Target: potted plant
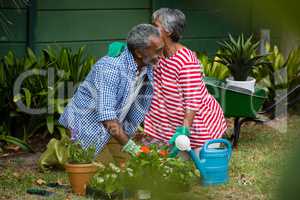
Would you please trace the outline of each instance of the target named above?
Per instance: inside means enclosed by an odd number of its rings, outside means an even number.
[[[96,172],[97,168],[97,166],[93,163],[95,156],[95,146],[90,146],[87,148],[83,148],[79,141],[78,141],[74,135],[72,135],[71,139],[72,141],[68,148],[69,152],[68,162],[65,165],[65,169],[67,173],[68,171],[70,183],[72,187],[73,192],[79,195],[85,195],[86,191],[86,186],[87,186],[92,175]]]
[[[219,43],[221,47],[221,52],[216,55],[217,59],[215,61],[227,66],[230,71],[232,76],[226,79],[227,86],[233,86],[243,88],[254,92],[255,84],[256,80],[252,77],[248,76],[253,68],[254,67],[262,65],[267,65],[268,63],[264,61],[266,55],[256,55],[256,51],[260,42],[252,43],[252,36],[245,40],[243,34],[235,40],[229,33],[229,41],[224,41]]]

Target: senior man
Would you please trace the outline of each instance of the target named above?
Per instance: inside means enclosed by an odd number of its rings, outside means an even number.
[[[116,57],[105,56],[95,63],[92,69],[79,87],[60,118],[58,122],[71,131],[72,134],[76,136],[83,147],[87,147],[91,145],[96,145],[96,152],[101,154],[105,152],[100,153],[108,142],[112,139],[121,145],[122,149],[115,146],[109,150],[116,151],[124,151],[134,156],[139,150],[139,146],[134,143],[131,139],[140,123],[143,121],[150,104],[153,91],[151,82],[153,79],[152,70],[152,66],[156,64],[162,54],[163,44],[158,29],[150,24],[141,24],[132,28],[128,35],[127,42],[127,46],[120,56]]]

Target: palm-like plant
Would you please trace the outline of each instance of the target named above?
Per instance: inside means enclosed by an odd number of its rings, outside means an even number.
[[[264,61],[265,55],[256,55],[256,51],[259,44],[259,42],[253,43],[252,40],[252,36],[245,40],[243,34],[235,40],[229,33],[229,41],[218,42],[221,47],[221,52],[217,53],[215,61],[222,64],[227,66],[231,73],[235,81],[243,81],[247,80],[250,72],[254,67],[262,65],[267,65],[268,63]]]
[[[230,72],[226,65],[219,63],[215,61],[219,59],[216,56],[215,58],[211,60],[206,54],[199,52],[197,52],[197,56],[203,68],[201,69],[204,74],[209,77],[213,77],[219,80],[225,80],[230,74]],[[218,51],[217,54],[221,52],[219,51]]]

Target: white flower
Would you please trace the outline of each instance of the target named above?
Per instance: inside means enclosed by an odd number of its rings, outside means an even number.
[[[116,179],[117,178],[117,174],[112,174],[112,178]]]
[[[118,173],[120,173],[120,168],[115,165],[116,164],[110,163],[109,164],[110,168],[114,171]]]
[[[97,179],[96,179],[98,183],[103,183],[104,181],[105,180],[101,177],[97,177]]]
[[[126,168],[127,171],[133,172],[133,169],[129,168]]]

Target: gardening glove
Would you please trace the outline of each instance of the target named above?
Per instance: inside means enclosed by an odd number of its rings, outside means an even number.
[[[169,141],[169,144],[173,146],[170,153],[169,152],[169,157],[171,158],[176,157],[177,153],[178,155],[179,149],[176,147],[175,142],[177,137],[181,135],[190,136],[190,132],[188,128],[189,127],[183,126],[179,126],[178,128],[177,126],[175,133],[171,138]]]
[[[133,140],[129,139],[128,141],[123,147],[122,151],[124,151],[130,154],[132,155],[130,156],[136,156],[139,151],[140,153],[140,146],[136,144]]]
[[[114,42],[110,44],[108,48],[108,53],[106,54],[110,57],[118,57],[124,50],[126,46],[126,43],[122,42]]]

